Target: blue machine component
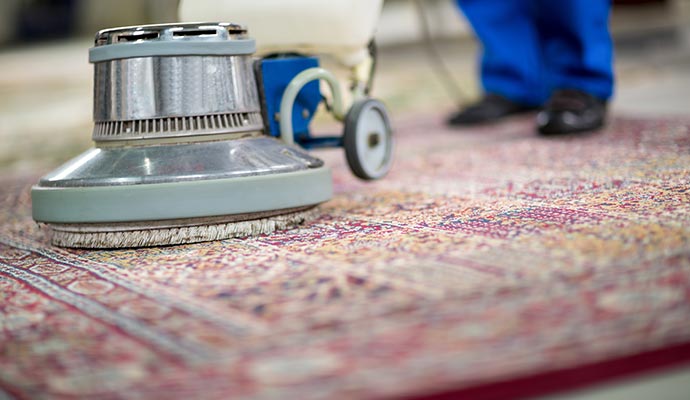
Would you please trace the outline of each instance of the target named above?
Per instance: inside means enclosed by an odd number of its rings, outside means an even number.
[[[391,166],[392,154],[392,131],[388,115],[384,105],[379,101],[366,96],[358,97],[347,110],[343,110],[342,91],[336,77],[328,71],[319,67],[318,58],[290,54],[264,58],[256,61],[254,65],[266,133],[307,149],[335,147],[344,147],[347,161],[353,173],[358,177],[364,180],[378,179],[386,175]],[[322,99],[319,81],[326,81],[332,96],[332,105],[327,109],[335,118],[343,122],[344,132],[337,136],[311,136],[309,125]],[[293,135],[290,139],[284,135]]]
[[[287,86],[294,77],[304,70],[319,66],[318,57],[291,56],[267,58],[258,61],[257,73],[260,83],[260,94],[263,104],[265,121],[270,136],[280,137],[280,127],[278,118],[282,97]],[[343,143],[341,137],[314,137],[310,135],[309,125],[322,99],[318,80],[305,85],[299,93],[295,101],[292,112],[292,118],[294,137],[296,143],[305,148],[341,147]]]
[[[280,136],[280,130],[278,116],[283,93],[290,81],[298,74],[306,69],[319,66],[318,58],[314,57],[288,56],[290,57],[270,58],[260,60],[260,71],[259,75],[262,83],[262,99],[264,103],[269,134],[276,137]],[[296,98],[292,113],[293,126],[296,142],[299,137],[309,136],[309,125],[321,100],[321,94],[318,81],[307,83]]]

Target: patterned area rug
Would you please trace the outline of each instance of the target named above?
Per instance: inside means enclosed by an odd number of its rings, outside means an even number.
[[[396,163],[390,177],[378,183],[361,183],[351,176],[339,151],[319,153],[333,168],[337,196],[322,207],[322,217],[301,228],[256,238],[171,247],[113,251],[75,251],[51,247],[44,232],[31,221],[29,187],[39,176],[0,177],[0,398],[290,398],[299,399],[378,398],[471,393],[486,399],[497,384],[535,377],[566,371],[600,371],[613,360],[636,360],[640,368],[676,362],[690,355],[690,121],[616,118],[602,133],[581,137],[545,139],[534,136],[531,118],[517,119],[493,127],[459,131],[446,130],[435,117],[398,119]],[[500,398],[529,394],[515,387]]]

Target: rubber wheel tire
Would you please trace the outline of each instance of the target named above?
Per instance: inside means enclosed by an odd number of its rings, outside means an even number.
[[[387,111],[384,105],[380,101],[370,98],[365,98],[355,102],[347,113],[344,123],[343,143],[348,164],[354,175],[364,180],[373,180],[382,178],[389,172],[392,162],[392,131]]]

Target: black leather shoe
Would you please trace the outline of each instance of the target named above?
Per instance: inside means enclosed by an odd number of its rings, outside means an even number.
[[[481,100],[450,116],[446,123],[451,126],[465,126],[493,122],[510,115],[531,111],[536,109],[536,107],[523,105],[496,94],[487,94]]]
[[[604,123],[606,114],[606,102],[587,93],[579,90],[569,89],[555,91],[543,110],[537,116],[537,124],[538,132],[543,135],[557,135],[591,131],[602,127]]]

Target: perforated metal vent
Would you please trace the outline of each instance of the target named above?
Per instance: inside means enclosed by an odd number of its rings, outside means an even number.
[[[102,30],[97,33],[94,42],[96,47],[110,44],[152,41],[175,41],[191,39],[198,40],[224,40],[241,38],[246,37],[247,29],[241,25],[229,23],[191,23],[181,24],[176,23],[172,24],[161,24],[138,26],[122,27]]]
[[[144,138],[151,139],[184,136],[191,136],[212,134],[257,131],[263,130],[262,118],[260,112],[241,112],[239,113],[231,113],[195,116],[181,117],[173,117],[124,121],[104,121],[95,123],[92,137],[94,141],[110,141],[131,140]]]

